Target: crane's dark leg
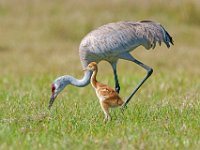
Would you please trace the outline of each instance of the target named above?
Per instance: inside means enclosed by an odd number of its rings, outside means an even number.
[[[128,53],[128,54],[123,55],[122,59],[130,60],[131,61],[135,63],[143,68],[147,71],[147,73],[143,80],[139,83],[130,95],[126,100],[122,106],[122,108],[125,108],[133,96],[138,90],[142,85],[150,76],[153,72],[153,69],[148,66],[137,60]]]
[[[117,62],[112,62],[114,63],[111,63],[113,70],[115,82],[115,90],[118,94],[120,90],[119,80],[118,82],[117,68]]]

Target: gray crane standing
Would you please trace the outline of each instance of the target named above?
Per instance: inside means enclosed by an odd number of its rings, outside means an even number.
[[[169,49],[170,43],[173,44],[172,38],[166,30],[158,23],[152,21],[148,21],[144,20],[144,21],[135,22],[131,21],[124,21],[106,24],[92,31],[85,36],[82,40],[80,44],[79,50],[80,60],[84,70],[90,62],[94,62],[98,63],[103,60],[108,61],[111,65],[113,70],[115,82],[115,89],[119,94],[120,88],[117,72],[117,63],[119,59],[127,60],[135,63],[145,69],[147,73],[143,80],[139,83],[130,95],[123,104],[123,108],[127,106],[128,103],[133,96],[141,86],[148,78],[152,73],[153,69],[134,58],[130,53],[134,49],[141,45],[145,47],[146,49],[155,48],[157,41],[160,46],[163,41]],[[77,79],[71,76],[67,75],[62,76],[57,78],[52,84],[52,94],[49,103],[49,109],[50,109],[54,101],[57,96],[66,86],[70,84],[79,87],[83,87],[89,84],[92,73],[90,70],[86,70],[82,79]]]

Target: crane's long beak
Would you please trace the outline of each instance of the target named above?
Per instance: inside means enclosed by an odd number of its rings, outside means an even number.
[[[56,97],[53,93],[52,95],[49,102],[48,109],[51,109],[52,106],[54,101],[56,98]]]

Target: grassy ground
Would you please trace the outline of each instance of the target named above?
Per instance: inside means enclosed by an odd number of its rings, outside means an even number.
[[[199,39],[200,35],[200,8],[199,1],[178,1],[170,2],[159,0],[134,1],[130,2],[117,0],[103,1],[71,1],[29,0],[12,1],[2,0],[0,4],[0,108],[0,149],[123,149],[198,149],[200,142],[200,71],[199,67],[200,63]],[[57,99],[51,111],[47,110],[48,101],[51,94],[50,87],[52,81],[60,75],[69,74],[80,78],[83,74],[78,54],[78,49],[80,41],[87,32],[105,23],[121,20],[141,20],[150,19],[160,21],[174,38],[175,45],[168,50],[164,45],[151,51],[145,51],[144,48],[139,48],[132,53],[135,57],[154,68],[154,73],[134,97],[130,103],[123,116],[119,109],[113,109],[111,113],[113,120],[107,124],[103,123],[103,114],[91,85],[84,88],[67,87]],[[120,60],[118,66],[121,88],[121,96],[125,99],[134,87],[145,76],[145,71],[133,64]],[[99,81],[114,85],[111,67],[107,63],[101,62],[98,77]]]

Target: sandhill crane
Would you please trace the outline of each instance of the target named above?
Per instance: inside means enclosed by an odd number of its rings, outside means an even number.
[[[128,21],[123,21],[114,23],[110,23],[102,26],[92,31],[85,36],[82,40],[80,44],[79,50],[80,60],[84,70],[90,62],[94,62],[98,63],[103,60],[108,61],[111,65],[113,70],[115,82],[115,88],[118,93],[120,90],[118,79],[117,70],[117,63],[119,59],[127,60],[135,63],[145,69],[147,73],[143,80],[139,83],[130,95],[123,104],[123,108],[125,107],[133,96],[141,86],[148,78],[152,73],[153,69],[141,62],[134,58],[130,53],[134,49],[141,45],[147,49],[154,49],[158,41],[160,46],[163,41],[169,49],[170,43],[173,44],[172,38],[166,30],[158,23],[152,21],[148,21],[143,21],[136,22]],[[86,70],[82,79],[77,79],[71,76],[67,75],[62,76],[57,78],[52,84],[52,95],[49,102],[49,108],[51,107],[54,101],[57,96],[66,86],[70,84],[79,87],[83,87],[89,84],[90,78],[93,72]]]
[[[121,106],[123,103],[122,99],[120,97],[117,92],[110,87],[97,81],[96,78],[96,77],[98,70],[97,64],[96,62],[92,62],[87,66],[86,70],[91,70],[93,72],[90,81],[91,83],[96,92],[96,94],[99,99],[100,104],[103,111],[105,115],[105,117],[104,121],[106,122],[111,119],[109,112],[109,108],[114,107]]]

